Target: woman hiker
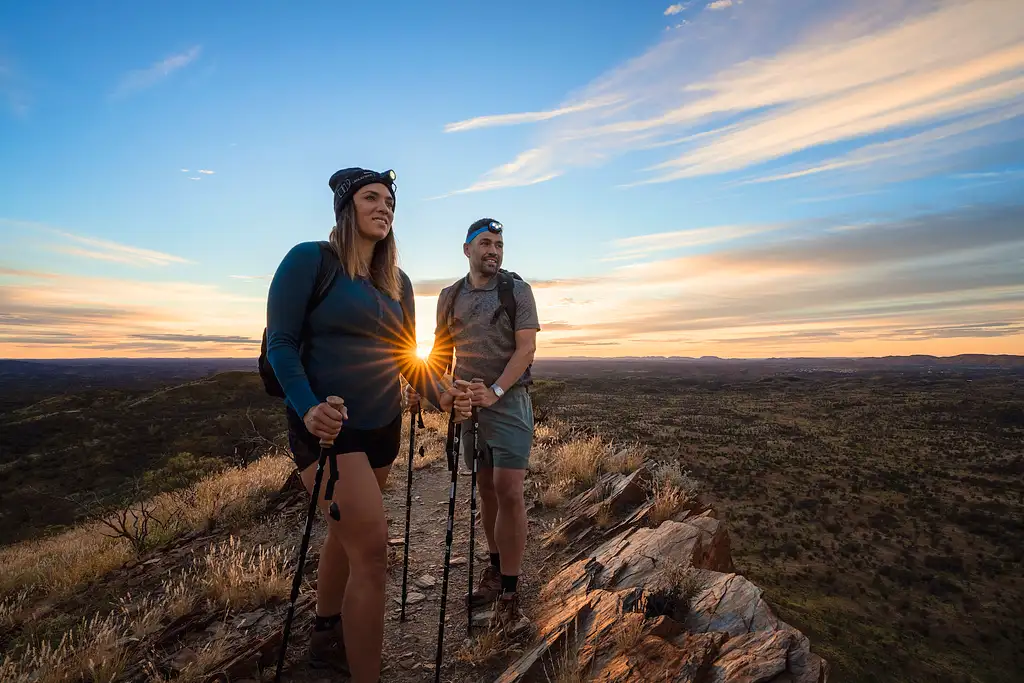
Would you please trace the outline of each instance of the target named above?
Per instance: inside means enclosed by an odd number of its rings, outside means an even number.
[[[409,277],[400,269],[392,224],[395,207],[394,173],[350,168],[337,171],[328,181],[334,196],[335,221],[325,258],[338,258],[340,269],[324,300],[306,316],[306,304],[313,292],[323,247],[316,242],[303,242],[291,248],[278,267],[269,289],[267,312],[267,358],[285,394],[290,447],[305,487],[312,492],[322,438],[335,440],[328,455],[336,455],[338,476],[333,495],[341,519],[332,519],[322,485],[319,504],[329,529],[319,556],[315,621],[310,640],[310,664],[349,673],[355,683],[377,683],[380,675],[384,620],[388,533],[381,491],[400,448],[402,406],[400,375],[415,388],[415,392],[446,412],[454,405],[459,418],[470,417],[470,394],[455,386],[438,395],[437,382],[429,380],[425,364],[416,358],[414,295]],[[336,409],[326,402],[328,396],[340,396],[345,404]]]

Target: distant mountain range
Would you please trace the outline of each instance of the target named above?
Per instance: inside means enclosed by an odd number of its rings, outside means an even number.
[[[841,368],[865,370],[869,369],[942,367],[947,368],[979,368],[1024,369],[1024,355],[961,354],[953,356],[916,355],[871,357],[776,357],[754,358],[724,358],[716,356],[689,357],[685,356],[628,356],[598,359],[581,356],[537,359],[536,367],[542,367],[545,362],[603,363],[656,362],[696,364],[765,365],[828,369]]]
[[[26,360],[0,359],[0,381],[21,378],[62,375],[69,379],[82,379],[90,377],[104,385],[104,377],[120,385],[132,374],[145,383],[158,377],[162,380],[186,380],[218,372],[256,370],[256,358],[83,358]],[[630,356],[599,358],[581,356],[547,357],[538,358],[535,364],[538,368],[550,362],[583,362],[601,365],[636,361],[647,362],[712,363],[789,365],[799,367],[813,366],[825,368],[844,367],[861,369],[907,367],[1024,368],[1024,355],[966,354],[943,356],[917,354],[902,356],[859,357],[794,357],[726,358],[709,355],[699,357],[679,356]]]

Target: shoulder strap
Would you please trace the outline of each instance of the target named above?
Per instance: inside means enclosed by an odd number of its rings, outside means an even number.
[[[444,312],[435,327],[434,342],[429,363],[432,369],[439,374],[445,374],[451,370],[454,351],[454,342],[450,330],[451,319],[456,301],[465,282],[465,276],[457,281],[451,286],[449,295],[444,307]]]
[[[320,261],[318,266],[316,282],[313,293],[307,305],[307,315],[320,305],[325,298],[333,284],[340,269],[340,262],[329,242],[321,241],[317,243],[320,248]]]
[[[516,313],[516,301],[514,291],[514,279],[522,279],[515,273],[511,273],[507,271],[501,270],[498,275],[497,289],[501,307],[506,313],[513,330],[515,329]],[[494,320],[496,322],[498,313],[497,311]]]

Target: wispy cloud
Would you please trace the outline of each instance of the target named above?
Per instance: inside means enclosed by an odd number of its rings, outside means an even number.
[[[121,97],[153,86],[192,63],[201,55],[202,46],[194,46],[183,52],[169,56],[143,69],[139,69],[128,72],[117,85],[113,93],[113,97]]]
[[[457,132],[486,127],[504,126],[538,122],[550,120],[558,117],[613,105],[618,102],[618,98],[596,98],[596,99],[545,111],[480,116],[462,121],[446,124],[444,132]]]
[[[202,169],[198,171],[200,174],[211,175],[215,173],[215,171]]]
[[[153,250],[125,245],[107,240],[77,235],[62,231],[53,230],[57,234],[68,241],[85,245],[93,248],[87,249],[64,245],[53,245],[55,250],[74,255],[90,258],[140,266],[146,265],[159,266],[165,266],[176,263],[187,264],[193,262],[181,257]]]
[[[611,244],[613,253],[603,259],[607,261],[631,260],[657,254],[663,255],[667,252],[680,249],[722,243],[779,229],[776,225],[726,225],[635,236],[613,240]]]
[[[230,278],[249,281],[270,280],[272,279],[272,275],[230,275]]]
[[[893,352],[901,343],[920,343],[910,352],[933,352],[970,341],[972,348],[1003,352],[1024,340],[1024,205],[979,207],[899,219],[880,220],[853,230],[820,230],[766,243],[743,243],[731,249],[662,260],[620,268],[584,284],[571,284],[536,292],[541,310],[557,310],[558,324],[545,332],[543,346],[558,340],[563,349],[578,342],[613,341],[618,345],[609,354],[638,352],[704,354],[725,343],[747,355],[759,355],[758,346],[766,342],[774,352],[797,353],[811,343],[854,355]],[[592,300],[569,308],[558,303],[583,294]]]
[[[0,225],[6,225],[25,230],[30,230],[59,237],[60,242],[47,244],[47,248],[60,252],[87,258],[128,264],[139,266],[165,266],[173,264],[192,264],[190,260],[174,255],[154,250],[127,245],[108,240],[76,234],[44,224],[35,222],[0,218]],[[26,275],[25,271],[14,272],[10,269],[0,268],[0,275],[5,273]]]
[[[133,338],[143,339],[151,341],[187,342],[191,343],[216,344],[230,344],[257,345],[261,343],[261,339],[232,335],[177,334],[166,333],[160,334],[149,333],[151,334],[135,334],[130,336]]]
[[[706,5],[706,9],[712,11],[723,10],[733,6],[733,0],[716,0]]]
[[[241,354],[250,355],[260,332],[265,297],[233,295],[214,286],[176,281],[154,281],[78,276],[0,267],[0,357],[48,357],[56,355],[164,354],[169,355],[209,353],[214,346],[218,355]]]
[[[668,6],[664,11],[664,16],[670,16],[678,14],[686,9],[686,5],[683,3],[679,3]]]
[[[606,73],[578,92],[565,106],[607,98],[617,105],[574,112],[538,124],[537,139],[512,162],[498,166],[460,192],[472,192],[544,182],[577,167],[598,165],[637,150],[663,150],[668,156],[643,168],[648,174],[637,182],[659,182],[755,170],[759,178],[794,179],[821,173],[918,165],[916,173],[940,160],[947,168],[951,157],[963,156],[980,147],[1024,135],[1020,122],[1024,84],[1024,21],[1018,20],[1018,0],[903,1],[867,0],[845,3],[822,3],[811,0],[764,0],[738,5],[731,12],[704,12],[683,30],[669,33],[647,52]],[[770,166],[788,161],[799,153],[803,164],[779,171]]]

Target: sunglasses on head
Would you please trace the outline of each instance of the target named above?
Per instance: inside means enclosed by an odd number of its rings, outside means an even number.
[[[503,226],[500,222],[492,220],[469,234],[465,240],[468,245],[471,241],[484,232],[490,232],[494,234],[502,234],[503,230]]]

